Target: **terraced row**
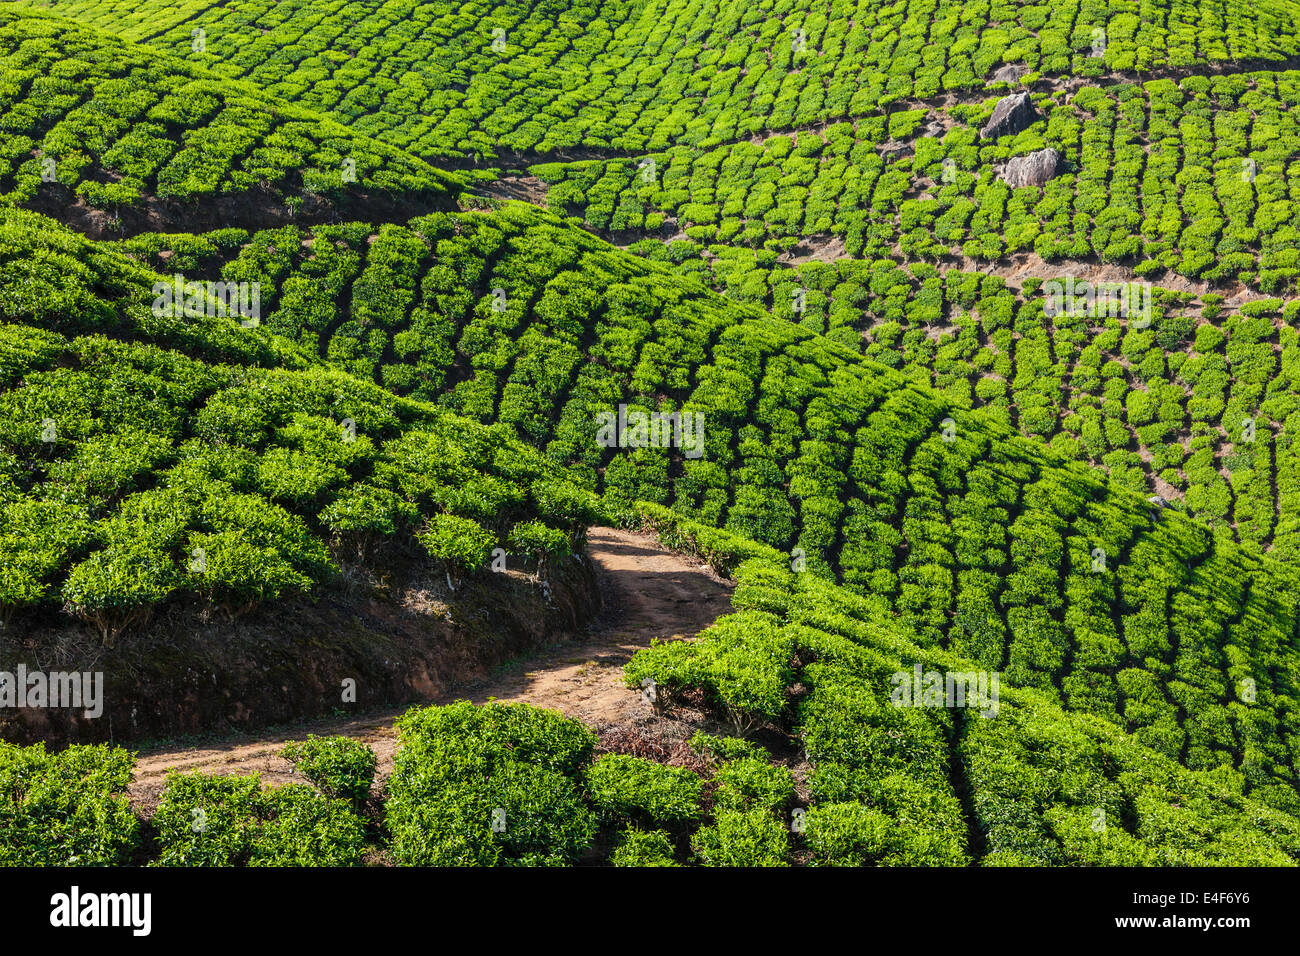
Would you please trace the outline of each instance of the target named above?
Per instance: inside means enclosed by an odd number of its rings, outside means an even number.
[[[1261,296],[1229,307],[1221,295],[1142,288],[1139,280],[1090,281],[1091,267],[1075,263],[1053,285],[1009,271],[1009,277],[918,264],[903,268],[892,260],[781,263],[776,253],[644,240],[630,249],[706,282],[734,300],[749,303],[837,341],[977,408],[1023,433],[1044,438],[1058,454],[1105,468],[1114,480],[1132,490],[1178,502],[1192,514],[1242,541],[1289,556],[1297,545],[1296,383],[1294,377],[1300,304]]]
[[[390,146],[365,137],[317,113],[279,101],[246,84],[222,81],[200,66],[46,16],[36,16],[0,9],[0,204],[59,204],[65,196],[111,212],[153,199],[186,202],[244,193],[254,205],[282,200],[293,214],[312,196],[343,200],[353,193],[400,195],[410,208],[447,208],[459,181]]]
[[[664,644],[639,652],[627,668],[629,686],[653,680],[667,698],[703,699],[711,710],[739,723],[787,729],[801,740],[812,768],[808,783],[812,799],[804,839],[819,862],[840,865],[1140,865],[1291,864],[1297,852],[1295,816],[1241,799],[1242,776],[1227,767],[1192,772],[1101,722],[1059,710],[1055,702],[1035,689],[978,684],[991,676],[970,658],[918,644],[881,601],[856,596],[788,566],[783,555],[661,512],[650,518],[668,539],[737,568],[736,611],[694,641]],[[952,679],[970,679],[965,696],[949,697]],[[935,697],[921,690],[937,679]]]

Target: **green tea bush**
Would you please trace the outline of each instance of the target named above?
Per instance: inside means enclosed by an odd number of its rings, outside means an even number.
[[[587,790],[593,807],[607,820],[629,819],[650,824],[682,823],[698,818],[704,782],[690,769],[665,766],[646,759],[620,754],[607,754],[596,760],[585,772]]]
[[[626,867],[652,867],[677,866],[674,849],[668,834],[663,831],[646,831],[630,829],[623,832],[618,845],[610,857],[610,862],[613,866]]]
[[[540,568],[544,569],[548,561],[566,557],[570,552],[570,543],[568,537],[561,531],[547,526],[538,520],[516,524],[509,534],[509,544],[515,552],[523,554]]]
[[[691,843],[693,850],[703,865],[729,867],[769,867],[789,865],[788,829],[769,812],[761,809],[744,811],[728,809],[722,809],[717,812],[714,823],[699,830],[693,837]]]
[[[350,738],[338,736],[321,738],[311,734],[305,741],[289,742],[280,753],[328,796],[349,800],[356,807],[363,806],[369,797],[377,763],[375,752],[368,745]]]
[[[62,590],[65,601],[72,613],[96,626],[105,646],[111,647],[124,629],[133,624],[148,620],[154,609],[174,591],[179,582],[177,569],[167,553],[140,546],[100,550],[72,569]]]
[[[696,752],[721,761],[731,761],[754,756],[761,752],[756,744],[739,737],[720,737],[708,734],[702,731],[695,731],[690,740],[690,747]]]
[[[495,537],[475,521],[450,514],[434,515],[425,528],[417,532],[417,537],[431,557],[439,561],[449,576],[477,571],[485,565],[496,542]]]
[[[805,838],[813,854],[814,865],[844,866],[866,866],[878,864],[890,851],[895,841],[895,822],[887,815],[862,803],[825,803],[812,808],[807,812]]]
[[[352,485],[342,491],[319,515],[322,524],[341,539],[352,543],[363,556],[377,541],[396,538],[411,528],[418,518],[418,508],[394,491],[363,483]]]
[[[0,865],[11,867],[36,866],[121,866],[129,864],[140,843],[140,825],[125,795],[134,768],[135,754],[105,745],[75,745],[51,755],[41,743],[27,748],[0,741]]]
[[[364,826],[345,801],[327,797],[303,784],[263,790],[258,776],[218,776],[174,773],[169,774],[153,821],[158,830],[161,852],[151,865],[164,866],[359,866],[364,842]]]
[[[579,775],[590,759],[596,738],[580,725],[557,714],[520,705],[491,704],[479,707],[466,703],[410,711],[400,722],[401,744],[389,784],[385,812],[395,858],[403,865],[564,865],[576,861],[595,837],[597,819],[582,801]]]
[[[759,808],[780,813],[795,799],[794,778],[788,769],[773,765],[764,755],[729,760],[717,768],[713,777],[718,785],[714,795],[714,804],[718,809],[745,810]]]

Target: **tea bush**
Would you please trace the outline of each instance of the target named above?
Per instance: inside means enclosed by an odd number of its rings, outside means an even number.
[[[134,755],[122,749],[101,745],[75,745],[56,753],[48,753],[42,743],[27,748],[0,741],[0,866],[121,866],[129,863],[140,844],[140,825],[127,800],[126,791],[134,765]]]
[[[644,831],[631,829],[624,832],[618,846],[611,855],[610,861],[612,865],[624,867],[653,867],[678,865],[674,858],[674,850],[667,834],[662,831]]]
[[[304,741],[294,741],[286,745],[281,754],[328,796],[347,800],[357,807],[362,806],[369,797],[377,763],[376,753],[366,744],[341,736],[323,738],[311,735]]]
[[[489,704],[479,708],[464,702],[449,707],[410,711],[399,723],[401,745],[389,783],[385,812],[395,859],[403,865],[564,865],[576,861],[595,837],[596,817],[581,801],[579,774],[590,760],[596,738],[579,724],[554,713],[519,705]]]
[[[153,823],[157,827],[161,852],[151,865],[164,866],[359,866],[364,842],[364,826],[345,801],[323,796],[310,786],[295,784],[263,791],[258,776],[216,776],[170,772]]]
[[[702,864],[709,866],[740,867],[768,867],[788,865],[788,838],[786,829],[769,813],[760,809],[745,811],[722,809],[717,812],[714,823],[699,830],[692,839],[692,848]]]
[[[647,759],[619,754],[607,754],[596,760],[586,771],[586,784],[592,805],[604,818],[614,820],[628,819],[652,825],[678,823],[698,819],[704,782],[690,769],[664,766]]]
[[[718,785],[714,795],[714,805],[721,810],[746,810],[758,808],[781,812],[794,801],[795,791],[793,777],[788,769],[774,765],[761,755],[727,761],[716,769],[714,777]]]

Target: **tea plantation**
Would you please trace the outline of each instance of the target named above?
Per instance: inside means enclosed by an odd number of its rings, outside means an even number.
[[[358,575],[418,569],[449,599],[464,583],[491,592],[493,561],[508,553],[541,585],[560,561],[581,566],[592,526],[643,530],[736,582],[731,609],[694,640],[657,642],[632,656],[623,678],[661,720],[694,728],[672,760],[622,744],[604,728],[524,704],[418,706],[401,718],[391,773],[357,740],[312,736],[283,751],[306,782],[272,788],[257,777],[172,773],[149,815],[132,806],[133,745],[0,744],[0,859],[8,865],[1291,866],[1300,861],[1300,180],[1295,3],[957,2],[723,4],[709,0],[589,0],[550,3],[24,0],[0,8],[0,661],[19,660],[37,631],[113,659],[159,621],[224,620],[230,633],[290,600],[314,601]],[[1001,680],[991,706],[897,705],[900,678],[967,673]],[[1011,185],[1013,163],[1052,151],[1044,183]],[[1015,131],[990,131],[1018,91],[1028,113]],[[1064,282],[1087,292],[1083,311],[1053,300]]]
[[[1292,6],[1283,0],[1242,5],[1213,0],[1139,5],[1125,0],[967,3],[954,0],[910,0],[886,5],[838,0],[820,5],[794,0],[738,5],[715,0],[597,0],[539,5],[368,0],[344,5],[328,0],[205,0],[181,4],[158,0],[23,0],[22,6],[54,11],[173,53],[191,51],[201,30],[205,49],[197,57],[223,75],[247,79],[290,101],[329,111],[357,129],[431,159],[592,148],[651,151],[673,143],[702,145],[742,139],[760,131],[800,128],[838,117],[867,115],[906,101],[982,89],[1000,63],[1021,63],[1036,74],[1101,76],[1111,71],[1183,70],[1238,61],[1284,64],[1295,51],[1297,27]]]
[[[28,213],[0,213],[0,259],[4,265],[0,366],[4,370],[0,552],[5,560],[0,612],[5,620],[55,606],[94,625],[106,645],[175,596],[192,594],[233,614],[331,579],[338,556],[398,545],[414,549],[445,565],[448,578],[483,567],[498,544],[566,557],[596,513],[595,497],[572,484],[556,466],[500,428],[485,428],[357,380],[235,318],[158,317],[148,303],[151,276],[117,253],[92,251],[86,241]],[[96,295],[99,289],[115,289],[117,298]]]

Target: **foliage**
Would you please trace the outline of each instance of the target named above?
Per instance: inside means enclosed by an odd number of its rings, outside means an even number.
[[[164,54],[39,13],[7,11],[0,15],[0,65],[5,76],[0,163],[0,204],[28,202],[45,192],[62,190],[94,207],[119,210],[153,197],[185,201],[239,191],[299,204],[307,193],[343,199],[356,190],[402,194],[411,202],[439,202],[458,188],[457,180],[396,149],[360,135],[321,114],[268,95],[247,84],[218,79],[195,58]]]
[[[607,754],[595,761],[586,771],[586,784],[592,805],[604,818],[613,820],[630,819],[651,824],[669,824],[695,820],[699,815],[704,782],[690,769],[665,766],[643,758],[619,754]]]
[[[385,542],[407,551],[418,535],[439,561],[465,571],[481,565],[496,542],[511,536],[541,554],[565,555],[596,514],[591,493],[572,485],[556,466],[509,435],[473,425],[341,373],[266,333],[220,317],[167,326],[140,308],[151,282],[132,260],[59,229],[41,216],[0,210],[3,319],[0,352],[9,371],[0,391],[0,496],[0,624],[18,614],[57,606],[94,625],[106,645],[150,619],[158,608],[191,595],[237,616],[270,601],[310,592],[333,578],[342,557],[367,559]],[[564,531],[539,523],[541,515],[561,523]]]
[[[351,866],[360,864],[365,829],[346,801],[325,797],[309,786],[296,784],[263,791],[258,776],[216,776],[172,772],[168,776],[153,822],[158,831],[161,852],[151,865],[162,866]]]
[[[305,741],[297,741],[286,744],[281,754],[328,796],[349,800],[356,807],[362,806],[369,797],[377,763],[376,754],[368,745],[350,738],[338,736],[321,738],[311,734]]]
[[[520,705],[489,704],[479,708],[465,702],[445,707],[411,711],[400,720],[401,745],[390,780],[385,811],[395,859],[405,865],[562,865],[574,862],[595,837],[595,816],[581,801],[578,776],[590,760],[596,739],[586,728],[557,714]]]
[[[704,865],[730,867],[767,867],[788,865],[788,838],[785,828],[768,813],[760,809],[745,811],[725,809],[718,811],[714,823],[699,830],[692,839],[692,848]]]
[[[853,117],[878,116],[898,102],[985,89],[998,65],[1015,62],[1046,76],[1185,69],[1189,65],[1244,60],[1284,61],[1297,27],[1281,0],[1228,8],[1209,2],[1149,5],[1138,16],[1128,7],[1071,0],[973,9],[955,0],[867,8],[847,0],[817,6],[801,1],[771,9],[696,0],[673,0],[651,10],[623,0],[584,0],[558,12],[512,1],[495,6],[487,18],[469,16],[452,0],[422,3],[397,17],[383,0],[365,0],[342,10],[321,0],[282,0],[279,16],[274,0],[243,0],[200,7],[153,8],[121,0],[53,0],[53,10],[168,51],[197,58],[225,75],[242,77],[333,113],[355,129],[428,156],[493,156],[588,147],[652,151],[677,142],[700,145]],[[1108,39],[1101,57],[1094,55],[1092,36],[1103,28]],[[206,49],[194,54],[194,29],[204,30]],[[904,110],[890,126],[901,134],[910,124]],[[251,36],[247,23],[266,24]]]
[[[611,856],[611,864],[615,866],[628,867],[649,867],[676,866],[673,847],[667,833],[663,831],[645,831],[630,829],[623,834],[618,846]]]
[[[103,745],[75,745],[51,755],[41,743],[27,748],[0,741],[0,866],[121,866],[130,862],[140,843],[140,825],[125,796],[135,762],[133,753]]]

